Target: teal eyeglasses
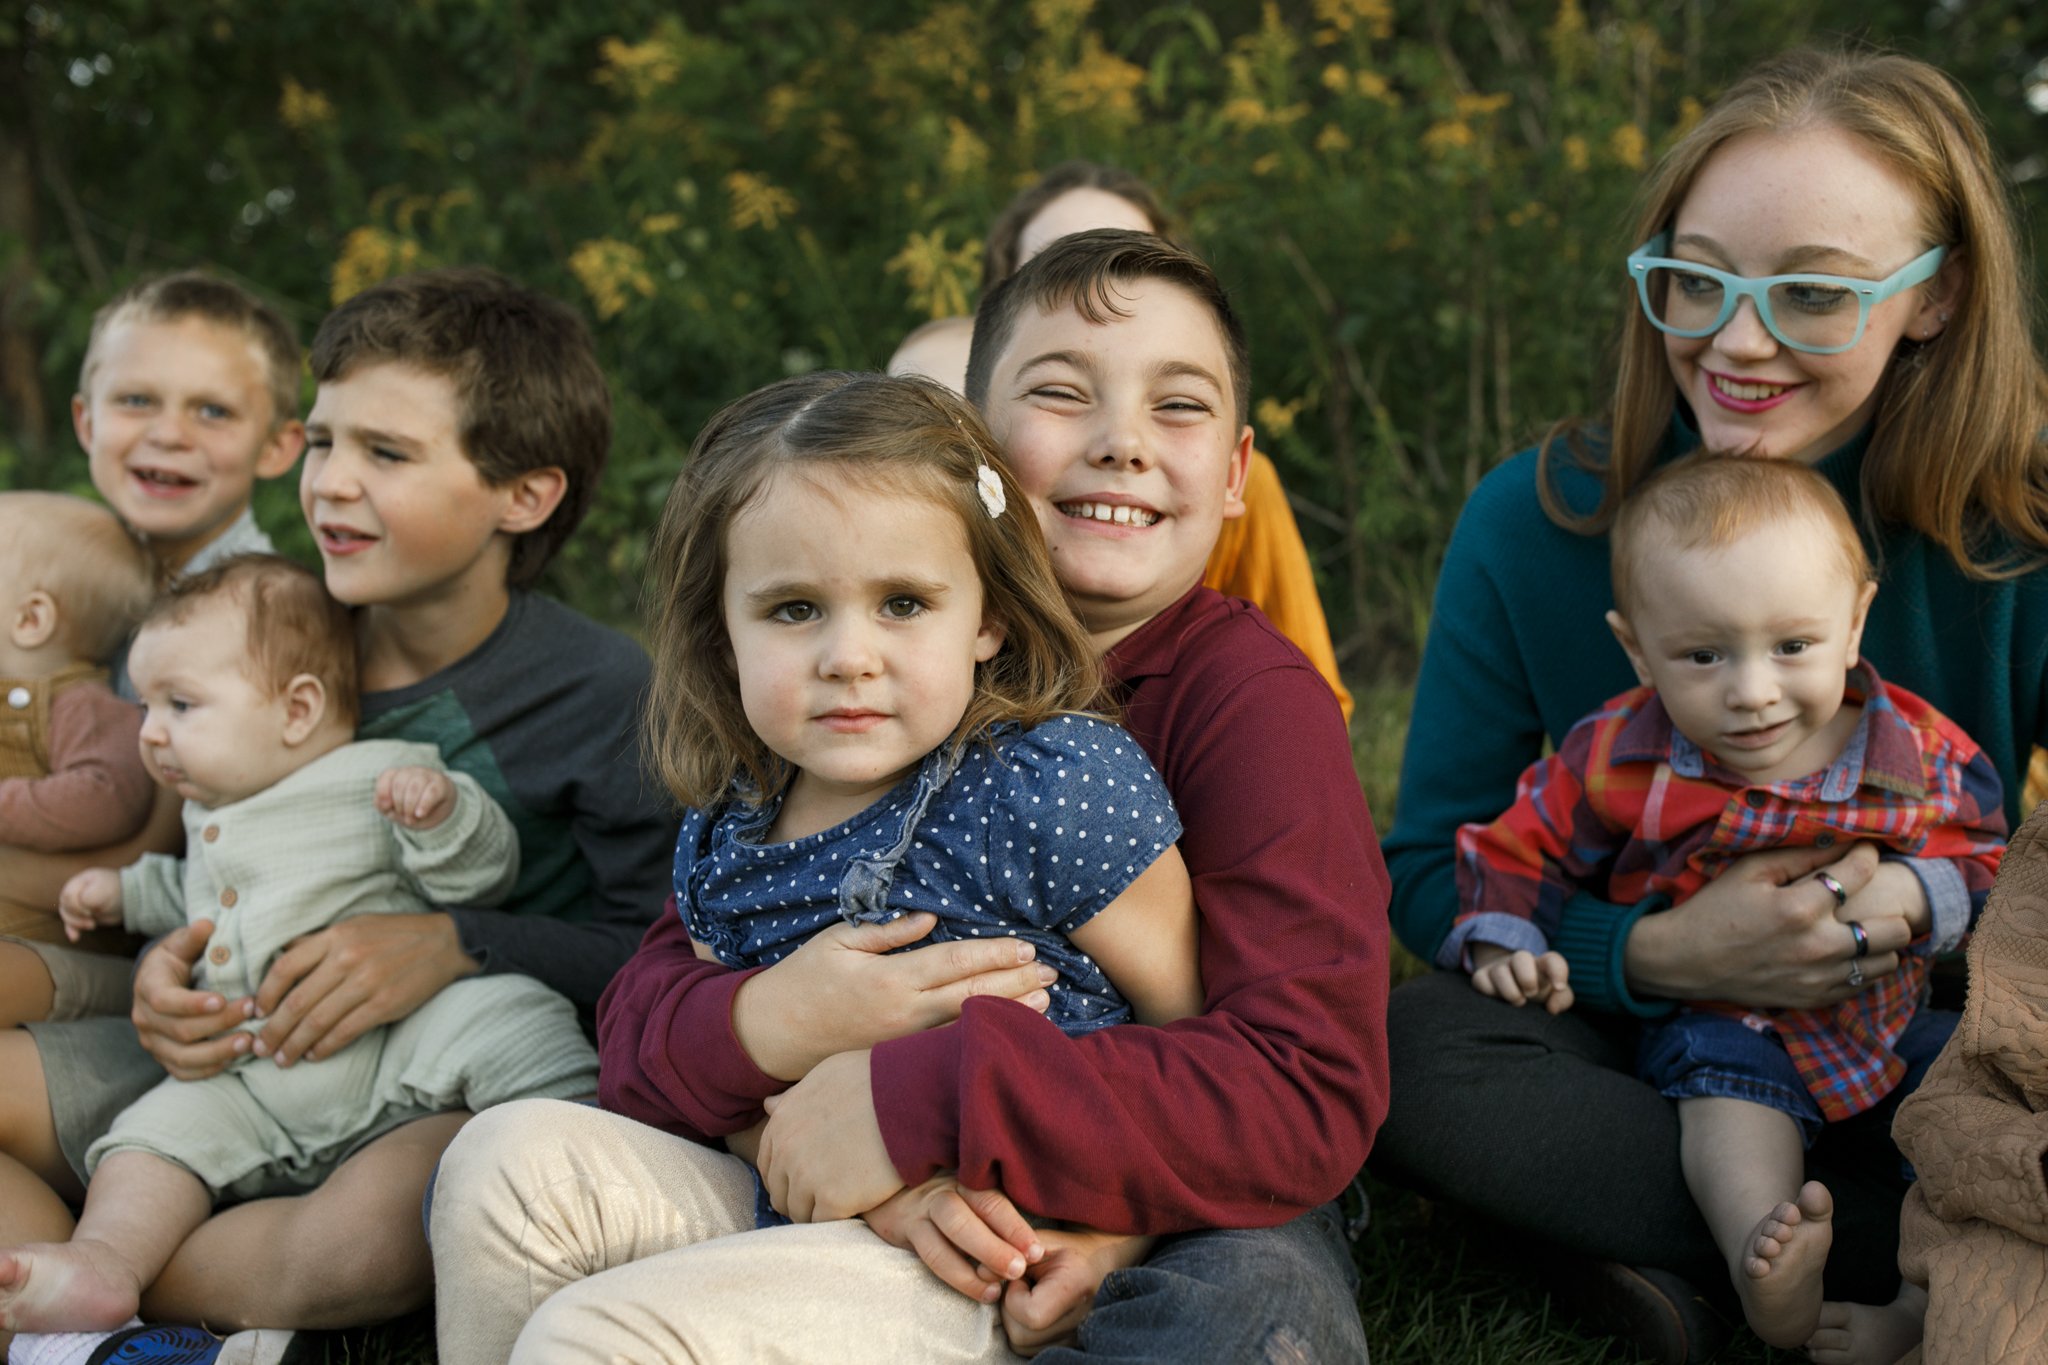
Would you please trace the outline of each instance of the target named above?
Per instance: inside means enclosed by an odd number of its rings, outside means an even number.
[[[1707,337],[1727,324],[1742,298],[1751,299],[1764,326],[1780,343],[1799,352],[1823,355],[1845,352],[1861,341],[1873,306],[1933,276],[1946,256],[1946,248],[1935,246],[1881,281],[1817,274],[1743,277],[1694,262],[1666,258],[1671,235],[1667,231],[1630,253],[1627,263],[1647,319],[1662,332],[1685,338]]]

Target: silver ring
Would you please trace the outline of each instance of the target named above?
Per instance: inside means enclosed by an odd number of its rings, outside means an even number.
[[[1859,987],[1864,983],[1865,979],[1860,961],[1852,959],[1847,979],[1847,984],[1852,987]]]
[[[1856,943],[1854,957],[1859,958],[1865,957],[1869,951],[1869,939],[1866,931],[1860,923],[1851,921],[1848,926]]]
[[[1846,904],[1847,894],[1841,884],[1829,873],[1823,870],[1815,874],[1815,878],[1834,898],[1837,909],[1841,908]]]

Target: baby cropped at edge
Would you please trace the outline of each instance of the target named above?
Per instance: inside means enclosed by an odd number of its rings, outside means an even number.
[[[469,776],[448,772],[432,745],[351,740],[356,718],[355,638],[350,616],[306,569],[270,556],[240,556],[181,582],[143,622],[128,663],[145,708],[140,746],[152,774],[184,798],[188,857],[149,856],[126,870],[90,869],[66,884],[60,905],[68,931],[112,923],[161,934],[203,915],[218,925],[202,969],[217,990],[248,992],[292,939],[354,914],[414,911],[433,903],[484,903],[508,891],[517,873],[517,841],[509,819]],[[360,1144],[411,1118],[456,1106],[478,1109],[524,1095],[586,1095],[595,1088],[595,1058],[566,1000],[526,976],[500,975],[455,983],[402,1022],[371,1032],[320,1063],[287,1067],[247,1054],[228,1071],[196,1082],[166,1080],[124,1111],[86,1155],[91,1179],[74,1239],[0,1254],[0,1324],[29,1331],[118,1327],[166,1262],[223,1195],[249,1198],[310,1188]]]

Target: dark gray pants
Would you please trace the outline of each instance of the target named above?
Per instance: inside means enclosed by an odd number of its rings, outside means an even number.
[[[1463,974],[1438,972],[1402,984],[1390,997],[1388,1025],[1393,1101],[1368,1163],[1377,1176],[1489,1216],[1512,1231],[1602,1259],[1669,1269],[1712,1293],[1726,1285],[1728,1272],[1683,1180],[1676,1106],[1634,1076],[1638,1028],[1631,1019],[1579,1010],[1553,1017],[1536,1007],[1516,1008],[1480,995]],[[1901,1159],[1890,1139],[1891,1113],[1918,1076],[1913,1075],[1879,1107],[1827,1128],[1808,1154],[1808,1176],[1827,1184],[1836,1204],[1835,1236],[1826,1274],[1829,1299],[1888,1303],[1896,1292],[1899,1211],[1906,1185]]]

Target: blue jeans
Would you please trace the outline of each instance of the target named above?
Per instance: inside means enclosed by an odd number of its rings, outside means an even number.
[[[1077,1346],[1049,1349],[1035,1358],[1040,1365],[1087,1365],[1102,1362],[1192,1365],[1201,1361],[1320,1365],[1367,1361],[1367,1345],[1357,1307],[1358,1276],[1339,1209],[1333,1202],[1276,1228],[1194,1232],[1163,1239],[1145,1264],[1108,1275],[1080,1332]]]

